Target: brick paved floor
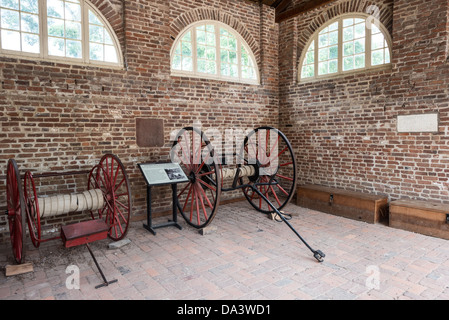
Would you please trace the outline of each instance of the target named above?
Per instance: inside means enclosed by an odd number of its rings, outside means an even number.
[[[168,299],[172,300],[191,299],[221,300],[226,299],[287,299],[449,299],[449,241],[395,229],[382,225],[372,225],[301,208],[291,204],[285,210],[293,214],[291,222],[312,246],[323,251],[326,255],[324,263],[318,263],[307,248],[296,237],[285,224],[272,221],[262,214],[256,212],[245,202],[222,205],[212,225],[218,228],[212,234],[200,235],[197,230],[191,228],[180,218],[183,230],[173,227],[158,229],[157,235],[153,236],[142,227],[142,222],[132,222],[127,238],[132,242],[119,249],[107,249],[109,240],[95,242],[91,246],[108,280],[118,279],[117,283],[98,289],[94,289],[102,280],[85,246],[65,250],[59,240],[43,244],[39,250],[29,249],[26,260],[33,263],[35,272],[6,278],[3,267],[12,262],[10,245],[2,245],[0,256],[0,299]],[[66,281],[68,275],[65,269],[70,265],[77,265],[80,271],[80,289],[67,290]]]

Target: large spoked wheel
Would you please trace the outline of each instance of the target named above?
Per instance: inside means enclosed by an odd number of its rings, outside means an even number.
[[[290,143],[284,134],[280,131],[271,127],[260,127],[250,132],[245,138],[240,150],[240,155],[244,164],[254,166],[256,174],[251,177],[246,177],[241,179],[240,183],[250,185],[261,193],[279,210],[286,206],[292,198],[294,194],[296,186],[296,162],[293,150]],[[274,212],[273,208],[268,205],[250,186],[242,189],[245,196],[249,203],[257,210],[264,213],[270,213]]]
[[[119,158],[111,153],[103,156],[98,165],[91,170],[88,180],[88,189],[101,189],[105,203],[103,208],[91,212],[92,219],[104,219],[110,228],[108,235],[112,240],[117,241],[123,239],[127,233],[131,215],[132,208],[131,203],[131,194],[129,186],[129,181],[124,167]]]
[[[214,218],[218,208],[221,191],[221,186],[219,168],[213,147],[208,139],[201,130],[193,127],[189,127],[181,129],[175,138],[171,152],[171,161],[179,163],[190,182],[178,184],[177,203],[178,208],[185,221],[190,225],[196,228],[205,228]]]
[[[34,181],[31,171],[26,171],[24,179],[24,185],[25,207],[30,235],[33,245],[37,248],[39,247],[41,240],[41,229],[40,216],[39,205]]]
[[[11,158],[8,162],[7,173],[7,212],[10,235],[14,258],[16,262],[20,264],[24,261],[25,253],[26,220],[25,213],[25,207],[22,186],[19,171],[15,160]]]

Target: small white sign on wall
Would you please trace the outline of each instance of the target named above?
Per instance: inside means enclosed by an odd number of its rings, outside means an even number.
[[[439,113],[427,113],[425,114],[403,115],[397,115],[397,129],[398,133],[428,132],[438,132],[439,118]]]

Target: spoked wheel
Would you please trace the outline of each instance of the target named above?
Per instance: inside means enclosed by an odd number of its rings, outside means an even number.
[[[92,169],[89,175],[88,184],[88,190],[93,189],[101,189],[105,203],[104,207],[91,213],[93,219],[104,219],[110,228],[108,235],[112,240],[117,241],[123,239],[126,235],[128,228],[132,209],[131,206],[131,194],[129,186],[129,181],[124,167],[119,158],[112,154],[107,154],[102,157],[99,164]]]
[[[219,168],[213,147],[208,139],[201,130],[193,127],[187,127],[179,131],[174,141],[171,153],[171,158],[173,162],[178,162],[190,181],[186,183],[181,183],[178,185],[177,202],[178,209],[185,220],[188,224],[196,228],[203,228],[209,224],[214,218],[218,208],[221,191],[221,186]]]
[[[41,240],[41,229],[40,216],[39,205],[35,185],[33,177],[31,171],[26,171],[24,179],[24,185],[25,207],[30,235],[33,245],[37,248],[39,247]]]
[[[284,134],[280,131],[271,127],[260,127],[250,132],[245,138],[242,146],[240,152],[244,165],[251,165],[255,167],[256,174],[254,176],[242,178],[240,183],[245,184],[250,184],[266,197],[279,211],[290,201],[294,194],[296,185],[296,160],[290,143]],[[246,198],[253,207],[257,210],[264,213],[271,213],[275,211],[250,187],[242,189]]]
[[[15,260],[19,264],[24,261],[25,253],[26,220],[25,213],[25,206],[20,175],[16,162],[13,158],[8,161],[7,174],[7,183],[6,187],[7,195],[7,213],[12,247]]]

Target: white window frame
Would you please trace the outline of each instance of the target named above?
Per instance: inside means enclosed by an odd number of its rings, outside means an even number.
[[[327,22],[311,36],[303,50],[298,65],[298,81],[302,83],[306,82],[310,82],[341,77],[345,75],[361,73],[371,70],[384,70],[391,69],[392,51],[392,40],[388,31],[380,21],[369,15],[360,13],[350,13],[341,15]],[[378,27],[387,42],[390,55],[390,62],[379,65],[371,66],[371,42],[372,38],[371,29],[365,26],[365,67],[362,68],[343,71],[343,52],[344,48],[343,43],[343,20],[352,18],[355,18],[367,20],[369,18],[370,22]],[[336,73],[321,75],[318,74],[319,35],[321,31],[335,22],[339,22],[338,29],[338,70]],[[312,77],[302,78],[302,67],[308,51],[313,41],[315,46],[314,49],[314,65],[315,75]]]
[[[81,12],[81,36],[82,58],[77,58],[48,55],[48,39],[47,14],[47,0],[39,0],[39,29],[40,53],[31,53],[27,52],[2,49],[0,46],[0,56],[15,57],[32,58],[37,60],[48,61],[78,65],[103,66],[122,69],[124,65],[123,62],[123,54],[122,54],[118,39],[110,24],[94,5],[93,5],[87,0],[80,0]],[[95,60],[91,60],[89,57],[89,26],[88,13],[90,9],[104,25],[104,27],[109,33],[113,42],[117,55],[118,63]]]
[[[260,84],[260,78],[259,69],[254,54],[242,36],[234,29],[228,25],[214,20],[202,20],[189,25],[179,33],[172,46],[170,53],[170,62],[171,76],[191,77],[205,79],[222,80],[232,82],[236,82],[248,84]],[[196,32],[196,26],[205,25],[215,25],[216,57],[216,67],[217,73],[215,74],[202,73],[197,71],[197,55]],[[237,42],[238,77],[222,76],[220,73],[221,68],[220,41],[219,28],[224,28],[236,38]],[[193,71],[186,71],[174,69],[172,68],[174,55],[178,43],[188,32],[192,32],[191,37],[192,41],[192,59]],[[256,75],[256,79],[252,79],[242,78],[242,72],[241,49],[243,45],[253,63]]]

